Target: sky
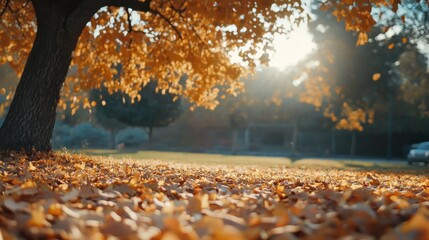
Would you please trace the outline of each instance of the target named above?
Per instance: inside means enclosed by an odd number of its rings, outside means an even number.
[[[270,66],[276,67],[281,70],[288,66],[294,65],[299,61],[303,59],[312,51],[317,47],[313,41],[312,36],[308,31],[306,24],[304,24],[299,27],[290,33],[289,39],[286,35],[277,35],[274,40],[275,52],[273,56],[271,57]]]
[[[269,53],[270,59],[269,66],[278,68],[279,70],[283,70],[288,67],[292,66],[296,64],[301,60],[302,60],[311,52],[316,49],[316,45],[313,41],[313,37],[309,32],[306,24],[303,24],[291,32],[287,35],[285,34],[281,35],[279,34],[275,35],[273,42],[274,48],[274,53]],[[231,60],[234,63],[239,63],[242,61],[237,52],[230,52]],[[263,52],[258,53],[263,55]]]

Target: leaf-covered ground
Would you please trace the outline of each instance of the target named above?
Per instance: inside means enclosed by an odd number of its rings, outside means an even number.
[[[142,161],[121,161],[104,158],[89,158],[78,155],[56,154],[29,156],[8,153],[0,157],[0,239],[30,238],[49,239],[245,239],[429,239],[429,175],[427,171],[411,172],[370,172],[333,169],[241,167],[221,165],[217,166],[193,165],[146,160]]]

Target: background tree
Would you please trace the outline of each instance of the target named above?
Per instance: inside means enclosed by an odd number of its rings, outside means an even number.
[[[401,87],[401,96],[408,102],[418,107],[421,114],[425,116],[429,116],[429,72],[428,61],[427,57],[423,54],[415,47],[409,49],[400,56],[398,69],[403,81]]]
[[[357,33],[347,31],[343,23],[337,22],[335,16],[323,11],[315,11],[316,20],[309,23],[309,28],[318,47],[314,55],[309,58],[313,61],[305,63],[305,75],[301,77],[305,79],[302,84],[305,90],[301,96],[301,101],[312,104],[317,108],[323,109],[325,116],[331,118],[337,129],[355,130],[363,131],[363,124],[372,123],[374,116],[374,107],[378,104],[387,105],[390,92],[395,90],[399,85],[399,78],[394,70],[395,64],[401,53],[405,51],[406,46],[410,44],[405,36],[383,37],[384,33],[379,28],[375,28],[368,34],[369,42],[363,46],[356,47]]]
[[[150,0],[143,1],[135,0],[63,0],[59,1],[45,0],[9,0],[0,2],[1,63],[10,63],[21,77],[8,113],[0,132],[0,148],[4,149],[49,150],[57,107],[62,87],[66,96],[73,97],[75,92],[103,86],[112,91],[121,91],[134,98],[149,79],[159,79],[158,87],[173,94],[183,95],[196,105],[212,108],[217,105],[219,92],[235,93],[243,87],[239,78],[254,68],[258,62],[258,50],[270,48],[274,33],[283,33],[290,29],[289,24],[279,24],[276,20],[285,19],[290,23],[301,21],[304,11],[301,1],[272,0],[236,1],[212,1],[189,0],[178,1]],[[382,0],[355,0],[334,4],[350,27],[364,35],[375,23],[370,14],[373,6],[384,5],[389,8],[397,9],[399,2]],[[229,56],[230,51],[236,51],[248,68],[231,62]],[[112,79],[116,72],[112,65],[126,65],[119,81]],[[77,68],[70,76],[69,81],[65,82],[70,63]],[[186,85],[179,84],[180,75],[190,74]]]
[[[380,17],[379,22],[384,24],[390,27],[390,29],[385,27],[385,31],[390,31],[391,34],[401,34],[410,36],[412,39],[417,40],[428,45],[429,41],[427,37],[429,34],[429,6],[427,1],[403,0],[396,10],[396,8],[386,8],[382,6],[380,10],[376,10],[373,14],[379,14]],[[402,14],[395,14],[395,12],[399,12]]]
[[[6,115],[8,107],[9,107],[10,101],[13,97],[13,90],[19,80],[16,75],[12,68],[8,65],[0,65],[0,117],[3,117],[2,118]]]
[[[401,82],[396,69],[400,55],[408,48],[416,45],[415,40],[405,33],[392,34],[385,28],[377,26],[364,35],[353,32],[347,31],[348,25],[337,21],[338,14],[337,10],[333,9],[326,11],[321,11],[316,6],[313,11],[316,20],[309,23],[309,29],[312,34],[317,45],[317,49],[309,59],[312,60],[303,64],[302,85],[301,101],[314,105],[317,109],[321,109],[326,117],[332,120],[332,152],[335,152],[335,131],[339,129],[351,131],[352,137],[350,151],[351,155],[355,154],[356,136],[357,132],[362,132],[364,128],[374,123],[376,117],[386,122],[384,129],[391,135],[393,122],[393,105],[396,100]],[[363,40],[366,44],[361,46]],[[329,14],[331,10],[335,14]],[[391,141],[391,136],[387,138]]]
[[[99,107],[95,107],[95,114],[96,124],[101,125],[102,127],[110,132],[110,145],[111,149],[115,149],[117,146],[117,142],[116,137],[119,131],[126,128],[128,126],[127,125],[116,119],[109,116],[106,116],[106,112],[109,110],[107,109],[111,110],[115,111],[115,110],[108,108],[100,107],[101,105],[97,106]]]
[[[114,122],[118,122],[123,125],[148,128],[149,142],[152,137],[153,128],[158,127],[164,127],[168,125],[179,117],[181,113],[181,103],[180,99],[171,94],[158,92],[156,91],[157,87],[157,82],[151,81],[139,92],[140,98],[139,100],[135,101],[127,95],[117,92],[118,93],[109,94],[108,90],[104,88],[97,90],[93,90],[91,93],[91,99],[97,102],[96,110],[97,114],[96,115],[102,125],[112,129],[119,130],[120,126]]]

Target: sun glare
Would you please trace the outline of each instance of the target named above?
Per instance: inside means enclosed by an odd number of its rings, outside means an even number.
[[[288,66],[295,65],[299,61],[305,58],[310,52],[316,48],[316,46],[312,39],[312,37],[309,33],[306,25],[302,25],[290,33],[290,38],[288,38],[284,35],[277,35],[274,40],[275,52],[272,57],[269,65],[281,69],[283,69]]]
[[[302,25],[293,31],[289,34],[289,38],[285,35],[276,34],[273,41],[274,51],[269,53],[270,58],[269,67],[275,67],[281,70],[289,66],[292,66],[296,64],[301,60],[302,60],[311,52],[316,48],[316,44],[314,43],[311,35],[308,31],[307,25]],[[238,50],[229,52],[231,59],[231,63],[238,63],[246,66],[239,55]],[[257,55],[261,55],[264,53],[261,51]]]

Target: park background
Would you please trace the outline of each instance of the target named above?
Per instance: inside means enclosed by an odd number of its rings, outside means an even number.
[[[290,33],[290,41],[284,35],[277,44],[278,52],[272,55],[272,66],[260,65],[254,75],[245,80],[245,92],[233,97],[222,98],[219,105],[213,109],[195,108],[185,100],[155,91],[156,82],[148,85],[141,93],[143,99],[131,106],[129,97],[117,92],[112,96],[104,89],[79,93],[90,100],[90,104],[67,108],[59,109],[52,139],[54,149],[117,149],[134,151],[144,149],[174,151],[290,156],[298,155],[323,156],[356,156],[395,159],[405,158],[412,144],[429,140],[428,83],[428,39],[397,28],[385,29],[376,26],[370,35],[373,40],[363,46],[356,46],[357,33],[346,31],[342,22],[338,22],[330,13],[312,9],[313,19],[310,23],[302,23],[297,31]],[[18,80],[10,66],[2,65],[0,71],[3,104],[1,110],[4,117],[12,91],[7,94],[5,90],[14,88]],[[187,76],[182,76],[184,82]]]

